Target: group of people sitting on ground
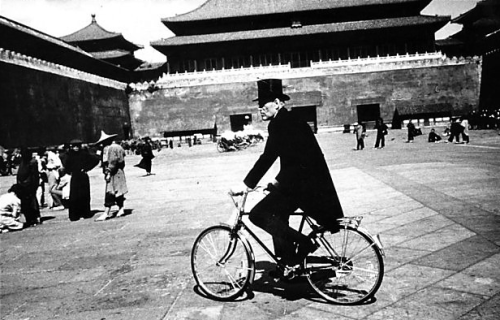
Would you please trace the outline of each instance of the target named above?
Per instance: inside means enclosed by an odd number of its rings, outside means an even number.
[[[443,141],[446,143],[451,143],[455,140],[455,143],[470,143],[469,130],[470,126],[468,121],[466,117],[452,119],[450,124],[446,127],[443,134],[449,138]],[[436,132],[434,128],[432,128],[429,134],[428,138],[428,142],[439,143],[443,138]],[[460,137],[462,138],[462,142],[460,142]]]

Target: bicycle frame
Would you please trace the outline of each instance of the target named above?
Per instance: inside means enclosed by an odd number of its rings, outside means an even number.
[[[247,198],[249,193],[258,189],[257,187],[256,189],[244,192],[241,194],[234,194],[228,193],[238,211],[237,217],[233,226],[230,226],[234,235],[239,233],[243,230],[250,235],[250,236],[267,254],[275,263],[281,267],[285,266],[278,260],[276,256],[245,223],[242,219],[245,216],[250,214],[244,210]],[[344,256],[345,252],[338,253],[334,249],[320,234],[324,229],[313,222],[313,220],[301,212],[295,212],[290,216],[302,216],[301,222],[297,230],[302,233],[305,223],[311,228],[312,232],[316,234],[317,238],[332,257],[340,256]],[[364,234],[373,240],[373,245],[377,246],[383,257],[385,254],[379,236],[374,237],[366,230],[360,227],[360,224],[363,217],[358,216],[356,217],[345,217],[338,220],[339,225],[347,229],[349,227],[353,228]],[[234,237],[232,238],[230,246],[219,262],[224,263],[231,255],[234,251]],[[239,202],[235,200],[234,196],[241,196],[241,200]],[[349,239],[343,238],[344,244]],[[250,246],[246,238],[247,245]]]
[[[305,277],[313,290],[326,301],[346,305],[350,305],[364,302],[373,297],[381,285],[384,272],[384,253],[379,238],[371,236],[368,232],[360,227],[362,217],[345,217],[337,220],[340,231],[330,230],[317,224],[315,220],[298,210],[290,215],[302,217],[291,220],[295,230],[307,236],[319,246],[318,250],[311,254],[297,265],[293,266],[286,265],[259,237],[257,231],[242,218],[250,213],[245,211],[245,206],[249,192],[255,190],[229,194],[236,208],[232,221],[218,226],[211,226],[200,233],[193,246],[191,258],[191,266],[194,277],[201,290],[209,297],[217,300],[230,301],[240,296],[255,281],[256,269],[256,260],[250,239],[255,241],[276,265],[284,280],[290,280],[300,276]]]

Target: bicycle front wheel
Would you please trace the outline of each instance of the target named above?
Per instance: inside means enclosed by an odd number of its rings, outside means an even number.
[[[346,305],[358,304],[364,302],[373,297],[380,286],[383,278],[384,270],[383,258],[380,250],[371,238],[351,227],[347,227],[334,234],[327,232],[318,236],[321,245],[319,249],[306,258],[307,279],[312,288],[322,297],[330,302]]]
[[[247,286],[253,279],[255,268],[250,248],[247,247],[238,234],[232,234],[231,229],[225,226],[213,226],[203,231],[198,237],[193,245],[191,257],[191,266],[194,277],[199,287],[209,298],[226,301],[233,300],[241,295]]]
[[[216,147],[218,152],[221,153],[226,151],[226,149],[222,142],[221,141],[217,141]]]

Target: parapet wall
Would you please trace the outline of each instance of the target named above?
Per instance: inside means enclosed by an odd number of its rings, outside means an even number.
[[[96,141],[100,134],[100,130],[110,133],[122,134],[122,124],[129,121],[128,97],[125,92],[126,84],[63,66],[19,54],[6,50],[0,49],[0,81],[1,85],[0,102],[0,118],[2,122],[0,129],[0,145],[5,147],[32,146],[46,146],[62,144],[75,138],[79,138],[86,142]]]
[[[316,120],[319,127],[333,127],[358,121],[357,107],[361,105],[378,105],[385,122],[391,123],[396,108],[417,110],[426,106],[439,104],[451,106],[453,114],[465,114],[478,105],[481,67],[481,60],[477,58],[448,58],[439,53],[324,62],[314,64],[309,68],[292,69],[287,65],[230,70],[164,75],[155,83],[131,84],[134,90],[130,95],[130,111],[132,123],[138,136],[160,136],[163,131],[174,131],[210,128],[216,124],[219,131],[230,130],[230,115],[251,114],[253,126],[263,130],[266,126],[258,116],[256,103],[251,101],[257,96],[256,81],[263,78],[281,78],[285,87],[284,91],[293,96],[305,96],[306,100],[300,101],[300,106],[308,106],[307,96],[314,97],[320,95],[320,100],[310,101],[310,105],[316,107]],[[293,99],[289,103],[290,107],[295,107]]]

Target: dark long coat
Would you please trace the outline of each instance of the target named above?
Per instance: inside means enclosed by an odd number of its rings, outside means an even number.
[[[336,219],[343,216],[343,211],[322,151],[309,125],[303,121],[297,119],[283,107],[270,122],[268,128],[269,136],[264,151],[244,180],[245,185],[253,189],[276,160],[280,157],[280,170],[276,178],[279,184],[278,190],[288,196],[291,201],[319,223],[325,226],[334,225]]]
[[[38,168],[38,162],[34,159],[29,159],[27,160],[23,159],[19,166],[17,173],[17,183],[22,187],[21,204],[21,211],[24,215],[26,220],[26,225],[33,225],[37,223],[40,218],[40,211],[38,201],[36,197],[36,193],[39,185],[39,180],[40,178]]]
[[[145,169],[147,173],[151,173],[152,163],[152,159],[156,157],[154,155],[153,153],[151,144],[147,141],[145,144],[141,146],[141,152],[142,158],[139,164],[135,165],[135,167],[138,167],[142,169]]]
[[[99,157],[96,155],[91,153],[86,150],[80,150],[77,152],[71,150],[68,154],[65,168],[67,173],[71,174],[69,205],[69,219],[72,221],[76,221],[82,218],[89,218],[91,215],[91,205],[90,207],[91,198],[90,181],[87,172],[93,169],[99,162]]]

